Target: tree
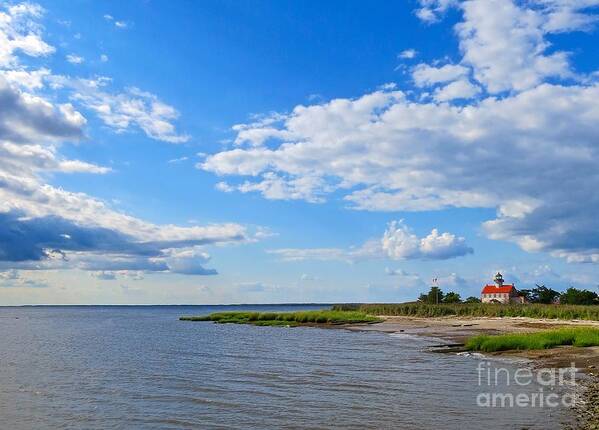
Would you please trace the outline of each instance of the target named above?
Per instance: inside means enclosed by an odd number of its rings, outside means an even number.
[[[481,303],[481,300],[477,297],[471,296],[465,299],[464,303],[470,303],[468,304],[475,303]]]
[[[444,294],[440,288],[435,286],[436,287],[431,287],[430,291],[426,294],[420,294],[418,301],[423,303],[432,304],[438,304],[443,303]]]
[[[570,286],[560,297],[560,304],[583,305],[588,305],[599,304],[599,297],[597,293],[587,290],[581,290],[571,287]]]
[[[443,303],[461,303],[461,299],[460,294],[459,294],[455,292],[448,292],[443,299]]]
[[[526,289],[520,290],[520,293],[525,296],[526,300],[531,303],[551,304],[556,302],[559,297],[560,297],[560,293],[550,288],[548,288],[544,285],[534,284],[537,286],[532,289]]]
[[[520,291],[519,289],[519,294],[525,298],[526,302],[532,303],[533,301],[533,294],[531,289],[521,289]]]
[[[558,298],[560,297],[560,293],[550,288],[545,287],[545,285],[540,285],[536,284],[536,288],[533,291],[537,298],[536,303],[548,304],[555,303]]]

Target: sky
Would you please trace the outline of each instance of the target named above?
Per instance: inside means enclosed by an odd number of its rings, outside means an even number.
[[[304,1],[82,1],[0,2],[0,305],[41,304],[190,304],[408,301],[429,289],[435,277],[443,290],[476,297],[497,271],[521,289],[543,284],[561,291],[571,286],[599,290],[599,51],[599,0],[508,0]]]

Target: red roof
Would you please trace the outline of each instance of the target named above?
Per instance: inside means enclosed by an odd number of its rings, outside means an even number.
[[[505,293],[510,293],[515,290],[515,289],[514,285],[504,285],[500,287],[499,287],[495,285],[485,285],[482,291],[482,294],[486,294]]]

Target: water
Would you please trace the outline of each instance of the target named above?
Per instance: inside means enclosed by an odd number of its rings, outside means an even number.
[[[536,408],[483,408],[476,406],[477,384],[477,358],[424,352],[428,340],[373,332],[353,332],[335,329],[260,327],[177,321],[180,315],[201,314],[224,309],[220,307],[76,307],[0,308],[0,429],[175,429],[210,428],[227,429],[306,428],[493,429],[558,429],[565,411]],[[269,306],[260,309],[297,310],[289,306]]]

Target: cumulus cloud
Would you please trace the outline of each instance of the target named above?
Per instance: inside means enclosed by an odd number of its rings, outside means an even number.
[[[446,259],[466,255],[473,252],[472,248],[467,246],[464,238],[456,236],[447,232],[440,234],[437,229],[433,229],[430,234],[424,237],[420,238],[411,231],[412,230],[401,221],[391,222],[385,232],[381,241],[382,248],[389,258],[394,259]]]
[[[459,65],[447,64],[443,66],[439,67],[432,66],[427,64],[421,63],[415,67],[412,73],[412,77],[416,86],[421,87],[431,86],[435,84],[450,82],[468,75],[469,69],[466,67]]]
[[[370,239],[360,246],[347,249],[337,248],[286,248],[267,251],[278,256],[285,261],[300,261],[309,260],[354,262],[367,259],[374,259],[387,258],[393,260],[409,260],[413,259],[428,260],[442,260],[466,255],[472,253],[473,249],[466,245],[465,239],[446,232],[441,234],[434,228],[428,236],[420,238],[401,220],[390,222],[381,239]]]
[[[550,45],[547,41],[545,35],[547,31],[544,25],[548,17],[544,12],[524,6],[520,7],[512,1],[500,0],[471,0],[460,4],[465,20],[456,26],[460,42],[460,48],[463,53],[462,63],[472,67],[475,78],[491,93],[514,90],[519,91],[531,88],[541,83],[545,78],[554,77],[566,78],[572,76],[567,53],[563,51],[547,52]]]
[[[478,95],[481,91],[479,87],[473,84],[466,79],[460,79],[440,88],[437,88],[434,93],[434,100],[441,102],[445,102],[458,99],[470,99]]]
[[[559,24],[559,31],[586,30],[595,20],[595,2],[540,1],[536,4],[471,0],[463,2],[422,1],[422,5],[438,13],[455,6],[463,16],[456,28],[457,41],[462,55],[458,62],[441,65],[420,64],[413,69],[413,81],[425,91],[420,94],[382,88],[354,99],[334,99],[327,103],[297,106],[287,115],[271,115],[274,121],[237,126],[236,146],[206,157],[197,167],[229,178],[218,187],[224,191],[258,192],[268,199],[298,199],[322,203],[333,193],[340,195],[353,209],[375,211],[424,211],[451,208],[496,208],[497,216],[483,224],[483,231],[492,239],[514,242],[528,252],[547,252],[574,262],[599,262],[599,198],[595,191],[599,186],[598,161],[599,111],[596,107],[599,89],[595,74],[578,81],[565,52],[549,45],[547,35],[558,30],[554,14],[565,9],[590,17],[586,20],[575,19]],[[287,251],[284,258],[293,259],[319,255],[331,259],[347,258],[347,251],[323,249],[309,251]],[[412,252],[420,253],[413,240]],[[431,241],[443,240],[433,234]]]
[[[213,269],[207,269],[203,266],[211,259],[210,255],[198,247],[188,247],[190,248],[178,249],[174,249],[166,250],[165,253],[167,256],[165,259],[166,264],[170,272],[175,273],[191,275],[216,275],[217,271]]]

